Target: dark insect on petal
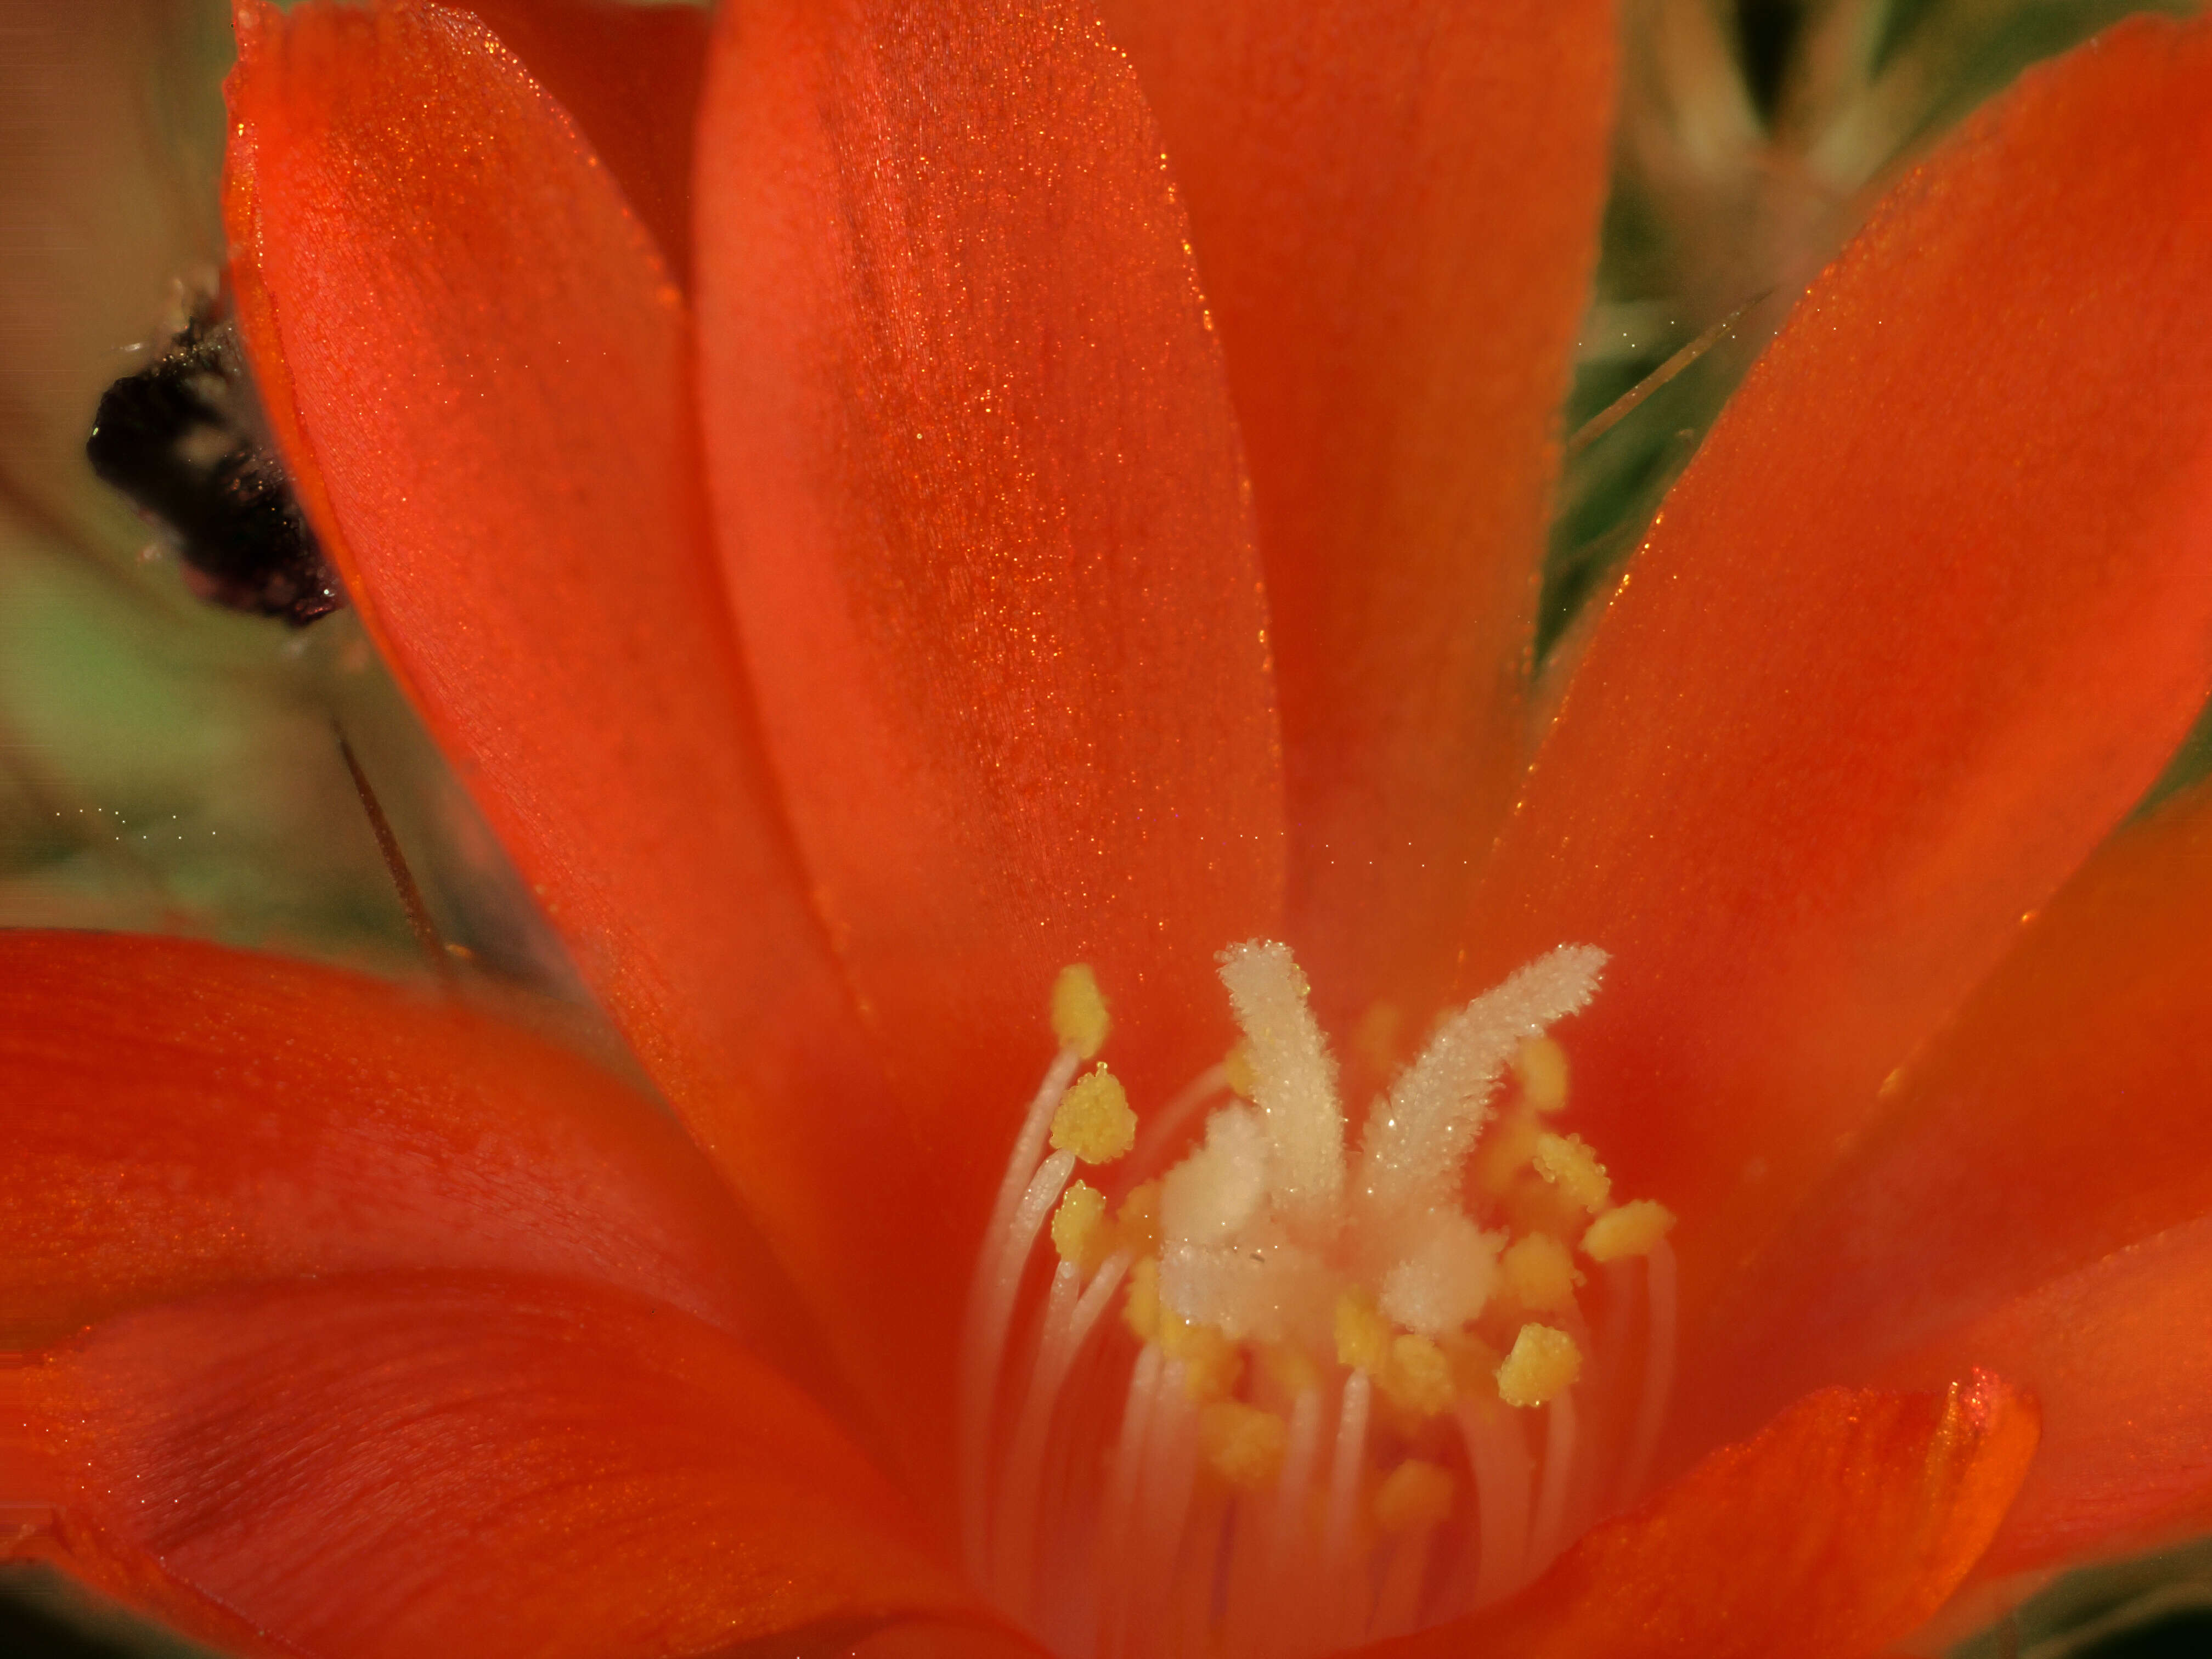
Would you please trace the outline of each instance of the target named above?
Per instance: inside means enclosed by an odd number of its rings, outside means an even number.
[[[280,617],[297,628],[346,604],[343,590],[295,498],[287,476],[265,430],[248,369],[228,315],[212,304],[203,305],[150,365],[112,384],[101,398],[86,448],[93,471],[165,529],[185,564],[188,586],[209,601],[239,611]]]

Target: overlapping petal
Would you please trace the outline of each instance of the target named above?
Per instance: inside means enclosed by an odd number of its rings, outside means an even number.
[[[1859,1380],[1880,1362],[1982,1317],[2136,1243],[2212,1212],[2212,1027],[2205,1018],[2203,988],[2212,982],[2212,792],[2200,787],[2115,836],[2030,924],[2005,962],[1885,1090],[1881,1116],[1769,1249],[1728,1305],[1727,1329],[1700,1358],[1759,1389],[1712,1389],[1723,1430],[1818,1378]],[[2037,1373],[2007,1371],[2024,1384],[2040,1387]]]
[[[574,1277],[648,1297],[716,1323],[786,1367],[815,1372],[779,1275],[708,1164],[663,1109],[568,1049],[421,988],[187,941],[89,934],[0,933],[0,1071],[7,1079],[9,1179],[0,1190],[8,1270],[0,1289],[0,1349],[29,1346],[125,1309],[260,1280],[405,1267],[469,1267]]]
[[[1885,1368],[1885,1378],[1912,1385],[1972,1355],[2033,1387],[2044,1425],[2042,1448],[1978,1572],[1991,1577],[2155,1547],[2203,1534],[2212,1523],[2212,1349],[2203,1336],[2212,1325],[2212,1218],[2199,1218],[2115,1253],[1949,1331]]]
[[[1157,1099],[1222,1051],[1231,1035],[1212,960],[1225,942],[1279,929],[1283,859],[1279,747],[1236,424],[1158,140],[1127,64],[1078,4],[752,0],[724,9],[705,98],[698,186],[702,393],[717,524],[768,738],[812,885],[902,1101],[916,1114],[945,1200],[979,1219],[1025,1099],[1053,1049],[1042,1008],[1058,969],[1089,961],[1115,1006],[1114,1066]]]
[[[1984,1550],[2027,1473],[2039,1438],[2035,1407],[1994,1377],[1980,1375],[1933,1394],[1828,1389],[1803,1399],[1747,1443],[1721,1448],[1638,1510],[1595,1528],[1542,1579],[1503,1608],[1362,1651],[1376,1659],[1440,1659],[1476,1651],[1527,1659],[1759,1659],[1784,1652],[1797,1659],[1858,1659],[1909,1632],[1944,1601]]]
[[[1291,829],[1293,933],[1325,1006],[1341,1017],[1383,998],[1424,1018],[1450,970],[1454,931],[1523,757],[1517,718],[1571,347],[1585,300],[1607,173],[1616,37],[1609,0],[1526,0],[1471,6],[1420,0],[1109,1],[1103,9],[1158,113],[1222,340],[1252,468],[1283,714]]]
[[[278,14],[241,0],[228,208],[242,326],[306,503],[402,678],[649,1071],[741,1193],[851,1365],[893,1416],[927,1420],[945,1323],[965,1263],[901,1137],[791,856],[756,740],[734,635],[708,546],[690,391],[690,331],[683,300],[614,180],[568,118],[471,15],[424,0]],[[914,1375],[893,1384],[895,1355]]]
[[[2138,22],[2043,73],[1900,191],[1809,295],[1685,477],[1602,623],[1502,844],[1469,935],[1473,983],[1563,939],[1590,939],[1614,953],[1606,994],[1575,1030],[1579,1118],[1627,1179],[1685,1212],[1684,1244],[1704,1285],[1759,1239],[1871,1109],[1880,1081],[2004,952],[2024,911],[2040,905],[2147,785],[2205,699],[2212,647],[2212,338],[2199,325],[2212,268],[2212,30]]]
[[[698,96],[705,70],[709,19],[702,10],[686,6],[637,7],[610,0],[467,0],[467,7],[519,56],[530,75],[563,109],[620,185],[624,200],[652,234],[676,280],[687,282],[690,269],[692,155]]]
[[[927,1552],[906,1506],[819,1411],[725,1334],[671,1309],[574,1284],[467,1273],[392,1273],[239,1291],[120,1316],[76,1342],[0,1373],[0,1448],[28,1420],[38,1426],[38,1454],[10,1458],[10,1494],[51,1503],[58,1541],[76,1570],[192,1629],[224,1638],[241,1622],[285,1650],[352,1656],[541,1654],[587,1659],[697,1652],[807,1624],[963,1611],[964,1593]]]

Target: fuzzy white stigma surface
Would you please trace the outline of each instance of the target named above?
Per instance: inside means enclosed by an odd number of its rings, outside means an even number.
[[[1294,1659],[1421,1628],[1498,1600],[1531,1580],[1588,1524],[1638,1493],[1663,1420],[1674,1367],[1675,1299],[1669,1212],[1649,1199],[1618,1203],[1596,1150],[1559,1125],[1570,1099],[1567,1054],[1547,1030],[1589,1005],[1607,957],[1595,946],[1559,946],[1448,1018],[1369,1110],[1353,1153],[1329,1050],[1287,947],[1253,941],[1222,951],[1219,971],[1243,1040],[1144,1126],[1104,1063],[1079,1077],[1107,1042],[1107,1005],[1087,968],[1062,973],[1051,1015],[1060,1048],[1023,1121],[980,1254],[967,1317],[961,1387],[963,1538],[971,1571],[996,1605],[1069,1659],[1178,1655]]]

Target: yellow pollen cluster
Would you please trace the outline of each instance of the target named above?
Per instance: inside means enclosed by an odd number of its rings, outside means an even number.
[[[1583,1356],[1571,1335],[1554,1328],[1532,1322],[1522,1326],[1512,1347],[1496,1373],[1498,1395],[1506,1404],[1524,1408],[1543,1405],[1571,1387],[1579,1377]]]
[[[1377,1487],[1371,1507],[1377,1528],[1386,1534],[1397,1535],[1431,1528],[1448,1518],[1452,1510],[1455,1483],[1449,1472],[1437,1464],[1410,1457],[1398,1464]]]
[[[1558,1312],[1573,1305],[1576,1289],[1584,1282],[1583,1275],[1575,1267],[1571,1252],[1562,1242],[1549,1233],[1537,1232],[1523,1236],[1507,1248],[1499,1259],[1504,1288],[1524,1310],[1543,1313]]]
[[[1247,1043],[1240,1041],[1229,1048],[1223,1063],[1223,1075],[1225,1086],[1240,1099],[1249,1100],[1253,1097],[1255,1081],[1250,1049]]]
[[[1072,1262],[1086,1272],[1093,1269],[1107,1253],[1101,1247],[1107,1230],[1105,1196],[1096,1188],[1080,1181],[1071,1183],[1054,1212],[1050,1224],[1050,1236],[1056,1253],[1063,1261]]]
[[[1398,1330],[1379,1311],[1364,1291],[1352,1290],[1340,1297],[1334,1316],[1335,1352],[1340,1365],[1367,1373],[1382,1398],[1405,1417],[1415,1420],[1431,1418],[1449,1408],[1461,1389],[1452,1360],[1437,1340]]]
[[[1608,1175],[1589,1146],[1577,1135],[1547,1134],[1539,1135],[1531,1161],[1538,1174],[1593,1215],[1604,1210],[1610,1202],[1611,1183]]]
[[[1675,1218],[1666,1207],[1650,1200],[1636,1200],[1601,1214],[1590,1224],[1583,1237],[1582,1249],[1594,1261],[1603,1263],[1647,1255],[1672,1228]]]
[[[1091,1073],[1077,1079],[1062,1097],[1051,1123],[1049,1143],[1054,1150],[1072,1152],[1082,1163],[1100,1164],[1115,1161],[1133,1147],[1138,1121],[1122,1086],[1103,1063]]]
[[[1287,1442],[1288,1425],[1280,1415],[1242,1401],[1223,1401],[1205,1406],[1199,1418],[1200,1447],[1210,1468],[1228,1485],[1241,1491],[1256,1492],[1272,1486],[1279,1473]]]
[[[1064,968],[1057,977],[1051,997],[1050,1025],[1058,1041],[1085,1060],[1097,1057],[1107,1037],[1110,1023],[1107,1006],[1091,968],[1079,963]]]
[[[1565,1109],[1568,1096],[1568,1069],[1565,1051],[1558,1041],[1547,1036],[1525,1040],[1514,1059],[1513,1070],[1521,1087],[1522,1102],[1532,1110],[1549,1116]]]

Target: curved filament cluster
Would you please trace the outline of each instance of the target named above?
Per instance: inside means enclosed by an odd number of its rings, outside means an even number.
[[[1370,1107],[1355,1152],[1349,1142],[1334,1064],[1288,948],[1255,940],[1223,951],[1219,972],[1243,1038],[1143,1128],[1099,1054],[1109,1021],[1088,969],[1064,971],[1052,1007],[1060,1047],[1019,1130],[976,1267],[962,1360],[963,1523],[969,1567],[994,1602],[1065,1656],[1301,1656],[1418,1629],[1496,1601],[1532,1579],[1579,1531],[1639,1490],[1663,1419],[1674,1366],[1675,1289],[1668,1211],[1647,1199],[1618,1204],[1595,1150],[1557,1125],[1569,1097],[1566,1053],[1547,1030],[1589,1005],[1607,957],[1594,946],[1559,946],[1439,1023],[1424,1049]]]

